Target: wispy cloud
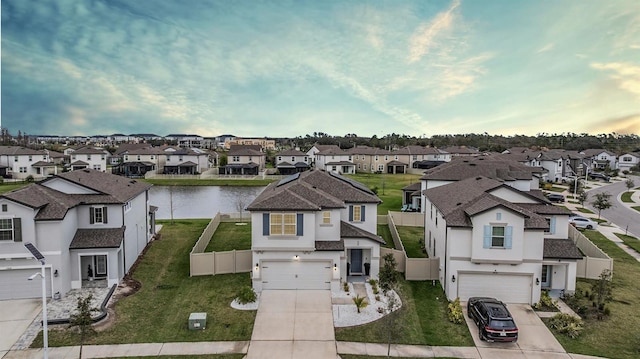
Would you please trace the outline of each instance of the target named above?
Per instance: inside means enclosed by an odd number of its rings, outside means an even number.
[[[592,63],[591,67],[598,70],[608,71],[611,72],[610,78],[615,81],[615,82],[619,88],[634,95],[639,102],[640,100],[640,65],[629,63],[623,63],[616,62],[612,63]]]
[[[613,118],[609,118],[589,128],[589,133],[607,133],[630,134],[640,134],[640,113],[635,113],[633,114]]]
[[[547,52],[553,49],[554,47],[554,43],[549,43],[545,45],[537,50],[536,53],[539,54]]]
[[[455,16],[455,11],[460,5],[460,0],[454,0],[447,10],[436,15],[435,18],[428,22],[421,25],[414,33],[411,37],[409,45],[409,50],[408,63],[414,63],[420,61],[424,55],[425,55],[430,51],[432,47],[436,46],[439,37],[443,36],[446,31],[452,28]]]

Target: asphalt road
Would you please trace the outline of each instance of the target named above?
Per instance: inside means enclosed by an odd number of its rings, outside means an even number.
[[[627,230],[630,234],[640,239],[640,212],[637,211],[626,206],[619,201],[619,195],[627,190],[624,180],[620,182],[613,182],[612,184],[592,189],[588,191],[589,196],[584,206],[590,209],[597,213],[597,210],[593,207],[591,203],[595,198],[595,194],[598,193],[607,192],[612,195],[611,198],[612,207],[601,212],[601,217],[605,218],[619,227],[623,230]],[[640,177],[634,176],[629,176],[635,183],[634,189],[640,185]]]

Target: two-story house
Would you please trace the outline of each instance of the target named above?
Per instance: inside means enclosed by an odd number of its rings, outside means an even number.
[[[118,165],[112,168],[112,173],[134,178],[145,177],[147,172],[153,172],[158,170],[161,158],[164,158],[164,153],[161,149],[153,147],[149,145],[143,144],[142,146],[138,145],[132,146],[121,146],[122,150],[119,149],[116,153],[122,160]]]
[[[186,148],[180,147],[169,146],[162,148],[164,155],[160,157],[158,170],[165,174],[186,174],[190,175],[199,174],[206,171],[209,167],[209,156],[207,151],[197,148]]]
[[[507,185],[522,191],[539,191],[539,185],[541,180],[546,172],[543,168],[529,166],[516,161],[511,161],[501,156],[497,157],[461,157],[455,158],[450,162],[446,163],[434,168],[427,170],[421,178],[421,193],[420,206],[423,212],[427,209],[421,205],[425,201],[424,194],[425,190],[452,183],[468,178],[483,176],[501,180]]]
[[[69,151],[70,161],[70,170],[72,171],[80,169],[89,168],[99,171],[106,171],[107,167],[107,159],[110,155],[108,151],[90,146],[86,146]]]
[[[6,166],[4,169],[4,176],[16,179],[25,179],[31,176],[35,179],[40,179],[48,177],[57,173],[57,167],[55,163],[51,162],[48,153],[42,150],[36,150],[19,146],[0,146],[0,166]]]
[[[519,190],[500,181],[482,176],[478,176],[425,190],[425,245],[430,256],[440,258],[439,279],[448,299],[452,300],[458,297],[463,301],[473,296],[489,296],[507,302],[532,304],[539,301],[542,288],[561,289],[568,293],[575,291],[577,262],[582,256],[572,240],[568,239],[569,224],[568,219],[570,212],[549,202],[533,193]]]
[[[346,281],[354,276],[377,277],[380,264],[380,244],[385,241],[377,235],[377,205],[382,201],[364,185],[333,172],[312,170],[292,175],[268,186],[247,208],[251,212],[252,224],[252,248],[254,268],[252,273],[253,287],[258,292],[267,289],[324,289],[339,290],[341,281]]]
[[[353,160],[353,156],[351,153],[341,149],[335,145],[331,145],[327,146],[323,146],[321,150],[317,152],[313,151],[313,148],[309,151],[314,153],[314,160],[315,168],[326,171],[344,174],[354,174],[356,171],[356,166]]]
[[[413,145],[401,148],[397,151],[394,154],[398,161],[409,164],[409,168],[421,170],[422,169],[429,169],[450,161],[451,161],[451,154],[443,150],[437,148]]]
[[[46,258],[46,273],[47,295],[58,292],[63,297],[70,289],[80,288],[90,280],[94,280],[106,286],[117,284],[130,269],[155,232],[153,209],[148,204],[148,190],[152,185],[90,169],[83,169],[57,175],[40,182],[0,195],[0,284],[0,299],[35,298],[41,296],[41,287],[38,281],[25,280],[41,266],[24,247],[25,242],[32,242]]]
[[[629,152],[623,154],[619,156],[617,162],[619,171],[631,171],[631,168],[640,165],[640,152]]]
[[[602,149],[588,149],[581,152],[585,155],[585,161],[589,163],[591,169],[595,169],[599,170],[607,168],[612,169],[617,169],[617,159],[616,154],[610,151]]]
[[[228,175],[257,175],[266,168],[266,157],[265,153],[261,152],[261,145],[232,145],[227,153],[227,165],[219,167],[219,174]]]
[[[305,153],[295,149],[291,149],[280,152],[275,155],[275,165],[278,173],[284,175],[288,175],[309,170],[310,168],[311,161],[308,155]]]

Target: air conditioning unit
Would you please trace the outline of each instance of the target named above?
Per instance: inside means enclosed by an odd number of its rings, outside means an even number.
[[[195,312],[190,314],[189,319],[188,325],[190,330],[204,330],[206,327],[207,313],[201,312]]]

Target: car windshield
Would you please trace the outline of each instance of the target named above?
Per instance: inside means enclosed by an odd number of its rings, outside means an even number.
[[[491,328],[498,329],[514,329],[515,327],[515,323],[511,320],[497,320],[493,319],[490,323]]]

